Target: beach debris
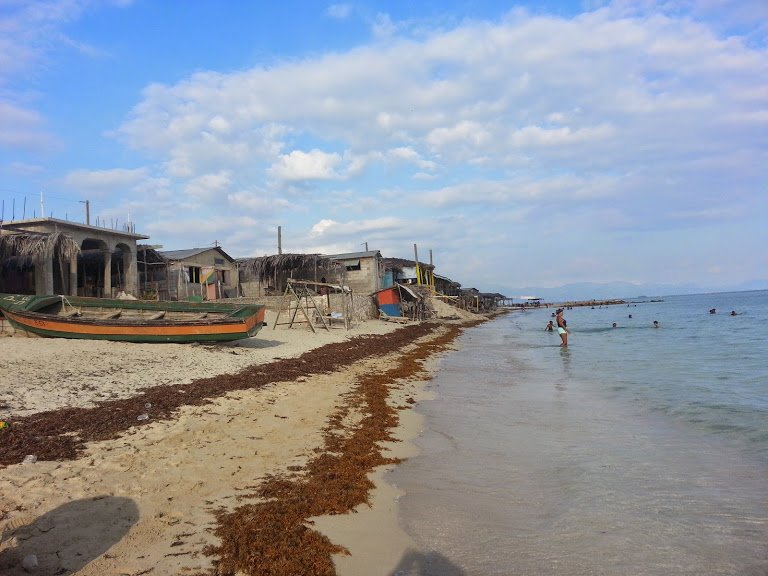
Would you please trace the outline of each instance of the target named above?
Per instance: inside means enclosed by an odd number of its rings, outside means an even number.
[[[36,570],[39,566],[38,560],[36,554],[29,554],[22,559],[21,565],[23,569],[27,572],[32,572]]]
[[[31,454],[25,456],[22,462],[24,464],[33,464],[37,462],[37,456],[32,454]]]
[[[7,421],[1,420],[0,421],[0,429],[4,429],[9,427],[9,423]]]
[[[143,413],[137,417],[137,420],[142,421],[147,420],[149,419],[149,415],[145,413]]]

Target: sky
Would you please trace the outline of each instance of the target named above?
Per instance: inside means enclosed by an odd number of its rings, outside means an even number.
[[[495,2],[483,0],[321,2],[317,1],[63,0],[48,1],[0,0],[0,195],[3,221],[43,215],[85,223],[87,199],[92,222],[121,228],[127,222],[165,251],[218,245],[234,258],[277,254],[280,226],[283,253],[332,254],[376,249],[390,257],[432,259],[437,273],[471,287],[508,294],[520,286],[554,287],[578,282],[687,285],[724,290],[768,278],[768,5],[764,0],[660,0]]]

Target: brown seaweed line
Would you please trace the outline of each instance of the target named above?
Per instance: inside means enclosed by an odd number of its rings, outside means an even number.
[[[352,393],[331,418],[324,432],[324,447],[318,450],[320,454],[307,464],[305,474],[288,476],[278,475],[267,477],[252,496],[264,501],[241,505],[232,511],[220,510],[216,512],[217,525],[214,532],[222,544],[208,547],[203,552],[215,557],[214,567],[207,575],[230,576],[237,574],[275,576],[328,576],[336,574],[332,556],[336,554],[348,554],[347,550],[308,526],[314,516],[348,513],[360,505],[369,503],[369,493],[374,486],[367,475],[377,466],[399,462],[383,455],[380,443],[394,440],[390,432],[398,425],[397,409],[388,404],[390,388],[405,380],[426,377],[422,361],[447,347],[461,333],[458,327],[452,326],[427,342],[418,342],[396,360],[396,365],[387,371],[360,376]],[[356,425],[348,429],[342,424],[352,411],[364,416]]]
[[[332,372],[344,366],[365,358],[387,354],[432,331],[436,325],[432,323],[422,323],[397,330],[388,334],[359,336],[343,342],[330,344],[309,351],[298,357],[280,360],[266,364],[251,365],[234,374],[198,379],[188,384],[173,384],[150,387],[129,398],[103,401],[92,407],[68,407],[11,419],[10,426],[0,430],[0,467],[21,462],[26,455],[33,454],[40,460],[71,460],[82,455],[86,442],[113,439],[126,430],[160,420],[170,419],[179,407],[209,404],[213,399],[234,391],[261,388],[274,382],[293,381],[302,376]],[[146,404],[151,404],[151,419],[142,421],[136,419],[147,411]]]

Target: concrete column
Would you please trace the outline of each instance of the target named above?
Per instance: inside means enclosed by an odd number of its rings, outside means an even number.
[[[51,255],[35,261],[35,291],[37,295],[50,295],[54,293],[53,262]]]
[[[128,293],[137,296],[139,295],[138,276],[138,271],[137,256],[136,252],[131,253],[123,252],[123,259],[125,274],[125,285],[123,289]]]
[[[77,296],[77,290],[78,268],[78,259],[76,255],[69,261],[69,295],[73,296]]]
[[[112,255],[112,251],[103,251],[104,257],[104,277],[103,298],[111,298],[112,294],[111,293],[112,286],[111,285],[111,275]]]

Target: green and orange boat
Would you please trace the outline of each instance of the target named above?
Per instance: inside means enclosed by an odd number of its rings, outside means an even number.
[[[160,301],[109,299],[54,295],[32,295],[0,294],[0,311],[16,330],[36,336],[82,339],[93,339],[136,342],[217,342],[238,340],[254,336],[264,324],[265,306],[241,303]]]

